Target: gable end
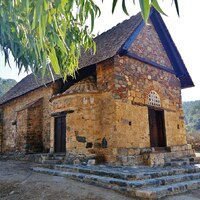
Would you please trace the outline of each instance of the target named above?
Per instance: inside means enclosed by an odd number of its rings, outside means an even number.
[[[153,8],[151,17],[150,18],[155,28],[155,29],[159,36],[165,50],[171,62],[176,73],[176,75],[180,80],[182,89],[183,88],[193,87],[194,85],[194,84],[189,74],[178,50],[172,39],[170,34],[166,26],[159,13],[154,9]]]
[[[142,20],[139,25],[136,27],[131,35],[122,46],[118,51],[118,54],[121,56],[125,55],[143,62],[151,65],[155,67],[174,74],[179,78],[181,84],[181,88],[186,88],[195,86],[191,78],[181,57],[170,35],[168,30],[163,21],[159,13],[154,9],[151,10],[150,19],[163,47],[173,67],[173,69],[168,68],[168,66],[165,66],[152,60],[148,58],[144,58],[137,54],[133,52],[130,52],[129,49],[143,28],[145,24]]]

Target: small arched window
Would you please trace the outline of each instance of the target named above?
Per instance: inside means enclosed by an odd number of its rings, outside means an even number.
[[[160,98],[158,94],[157,95],[157,91],[156,93],[153,89],[152,92],[151,90],[148,96],[148,105],[153,106],[160,107],[161,105]]]

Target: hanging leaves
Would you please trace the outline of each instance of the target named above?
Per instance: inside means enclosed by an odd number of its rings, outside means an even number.
[[[5,62],[9,63],[9,52],[11,52],[16,62],[19,72],[23,69],[26,73],[30,70],[35,73],[41,70],[43,75],[51,66],[56,74],[60,74],[65,80],[68,75],[73,76],[77,68],[82,49],[87,50],[92,47],[95,53],[96,49],[96,46],[92,39],[93,37],[92,32],[94,28],[95,20],[101,13],[99,7],[95,4],[93,0],[0,0],[0,48],[5,56]],[[150,13],[150,8],[153,6],[159,13],[166,15],[161,8],[157,0],[139,0],[142,15],[146,23]],[[128,12],[126,6],[126,0],[121,0],[121,7],[124,13],[128,15]],[[112,13],[115,11],[118,0],[112,0]],[[178,16],[179,14],[178,0],[171,0],[175,5]],[[91,24],[90,29],[86,24],[86,20],[90,20]],[[135,4],[136,0],[132,0],[133,4]]]
[[[164,12],[160,6],[160,3],[159,5],[158,0],[139,0],[139,3],[142,16],[145,22],[147,23],[150,13],[151,6],[152,7],[153,7],[160,13],[166,16],[167,16],[165,12]],[[123,12],[127,15],[129,15],[127,10],[125,2],[126,2],[126,0],[122,0],[122,8]],[[114,13],[116,6],[118,2],[118,0],[113,0],[112,3],[112,13]],[[172,0],[172,3],[175,3],[175,6],[177,11],[178,17],[179,15],[179,11],[178,0]],[[136,2],[135,0],[134,0],[133,1],[134,6]]]
[[[93,31],[95,18],[100,15],[100,10],[93,0],[0,0],[0,42],[1,50],[5,53],[6,62],[9,62],[8,50],[11,51],[15,60],[19,70],[24,69],[24,71],[30,71],[37,73],[41,68],[43,74],[49,67],[50,62],[55,73],[59,74],[65,78],[68,75],[73,76],[76,69],[78,69],[78,62],[82,48],[86,50],[95,46],[93,41],[92,29]],[[91,20],[91,27],[86,26],[86,21]]]
[[[141,13],[145,21],[146,23],[147,21],[149,16],[151,4],[150,4],[149,0],[139,0],[141,11]]]
[[[113,0],[112,7],[112,13],[114,13],[118,0]],[[102,0],[102,1],[103,1],[104,0]]]
[[[125,0],[122,0],[122,8],[125,14],[128,15],[129,15],[126,8]]]
[[[180,16],[179,9],[178,0],[172,0],[172,3],[175,3],[175,5],[178,16]]]
[[[160,13],[166,16],[167,16],[165,12],[161,9],[160,5],[159,5],[157,0],[152,0],[151,3],[154,8]]]

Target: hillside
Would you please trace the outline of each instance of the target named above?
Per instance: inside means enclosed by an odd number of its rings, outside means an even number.
[[[196,131],[200,131],[200,100],[196,100],[198,101],[193,101],[183,102],[183,107],[185,118],[186,128],[188,132]]]
[[[4,96],[2,95],[4,94],[17,83],[14,79],[6,79],[0,78],[0,96]]]

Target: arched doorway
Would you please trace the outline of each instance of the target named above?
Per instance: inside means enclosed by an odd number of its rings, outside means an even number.
[[[154,91],[153,90],[149,92],[148,99],[148,104],[149,106],[148,111],[149,123],[150,139],[150,143],[151,147],[159,148],[160,147],[166,147],[166,138],[165,125],[164,110],[161,109],[161,103],[159,95]]]

